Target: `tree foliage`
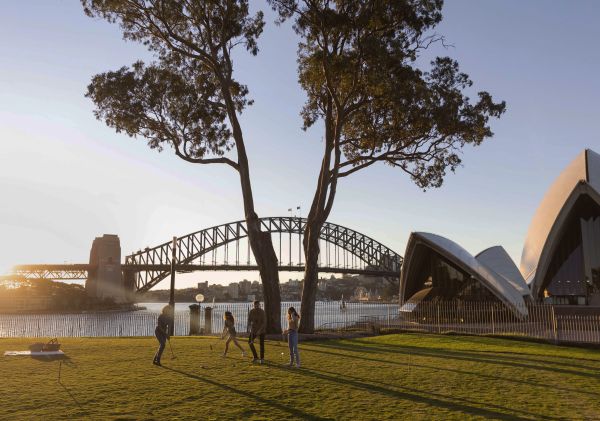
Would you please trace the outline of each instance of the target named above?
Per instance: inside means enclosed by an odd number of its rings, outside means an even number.
[[[254,205],[247,154],[239,114],[252,103],[248,96],[248,88],[234,78],[232,52],[237,47],[244,47],[252,56],[258,53],[257,39],[263,31],[264,23],[262,11],[250,16],[248,0],[81,0],[85,11],[90,17],[100,17],[120,25],[125,39],[143,43],[153,53],[156,60],[148,65],[138,61],[131,66],[96,75],[89,86],[87,94],[96,104],[95,116],[112,127],[133,137],[145,137],[150,147],[161,150],[166,146],[172,147],[180,158],[196,164],[227,164],[236,170],[239,176],[250,245],[260,270],[269,332],[280,332],[280,296],[276,257],[269,233],[263,232]],[[235,150],[237,156],[231,157],[228,152]]]
[[[96,104],[95,116],[110,126],[131,136],[141,136],[147,139],[150,147],[161,150],[165,144],[172,146],[179,157],[195,163],[225,163],[238,169],[238,162],[222,156],[237,146],[233,131],[237,129],[237,114],[253,102],[248,99],[248,88],[234,79],[231,52],[237,46],[244,46],[252,55],[258,52],[257,40],[263,29],[264,24],[262,12],[250,18],[247,1],[214,0],[201,2],[168,0],[82,0],[85,12],[92,17],[98,16],[120,25],[125,39],[143,43],[155,54],[157,61],[147,66],[140,60],[129,67],[96,75],[89,86],[87,94]]]
[[[488,123],[489,117],[498,117],[504,112],[505,102],[495,103],[488,92],[479,92],[475,102],[462,92],[473,84],[468,76],[460,71],[456,61],[448,57],[439,57],[432,61],[430,70],[424,71],[417,64],[420,53],[436,42],[443,42],[443,37],[430,32],[442,19],[442,0],[305,0],[268,0],[283,20],[294,17],[294,28],[301,37],[299,48],[299,83],[309,96],[301,113],[305,130],[319,120],[326,121],[326,130],[330,130],[334,155],[330,170],[332,179],[349,175],[376,162],[382,162],[407,172],[418,186],[424,188],[441,186],[447,169],[454,171],[461,162],[458,150],[467,144],[477,145],[492,134]]]
[[[307,334],[314,330],[314,312],[318,273],[319,237],[321,228],[333,208],[338,180],[379,162],[401,169],[421,188],[440,187],[448,170],[453,171],[461,164],[460,149],[466,145],[478,145],[492,133],[487,121],[492,117],[498,117],[505,111],[505,102],[495,103],[489,93],[481,91],[474,102],[464,92],[473,85],[470,78],[459,70],[458,62],[448,57],[439,57],[431,61],[429,70],[422,69],[419,60],[421,53],[435,43],[443,42],[443,38],[431,31],[442,19],[442,0],[268,0],[273,9],[278,12],[280,21],[293,19],[295,32],[300,36],[298,55],[298,81],[308,96],[302,111],[303,129],[307,129],[319,121],[324,125],[324,147],[321,167],[305,230],[304,249],[306,257],[305,280],[301,305],[303,312],[300,330]]]

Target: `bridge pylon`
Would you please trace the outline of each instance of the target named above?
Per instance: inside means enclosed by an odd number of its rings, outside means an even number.
[[[108,299],[120,304],[130,302],[133,295],[133,288],[128,288],[123,275],[121,265],[121,253],[120,240],[117,235],[105,234],[101,237],[96,237],[93,241],[89,259],[90,268],[86,282],[85,287],[88,296],[103,300]]]

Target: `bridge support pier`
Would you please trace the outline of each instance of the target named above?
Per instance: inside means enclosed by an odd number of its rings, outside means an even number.
[[[125,287],[124,279],[121,268],[121,254],[120,241],[117,235],[104,234],[102,237],[96,237],[92,244],[89,263],[94,269],[89,271],[85,286],[88,296],[102,300],[111,300],[118,304],[131,302],[130,295]]]

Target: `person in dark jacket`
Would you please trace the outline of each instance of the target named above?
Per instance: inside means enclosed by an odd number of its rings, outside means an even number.
[[[264,343],[266,328],[266,315],[264,311],[260,306],[260,301],[254,301],[254,308],[249,313],[249,318],[248,320],[250,327],[249,346],[253,354],[253,362],[260,362],[261,365],[264,361]],[[260,361],[259,359],[254,345],[254,341],[257,337],[259,338],[260,348]]]
[[[159,347],[154,357],[153,364],[160,366],[161,364],[161,357],[165,347],[166,342],[169,338],[168,329],[169,325],[172,323],[173,317],[173,312],[171,307],[172,306],[168,305],[164,306],[159,316],[157,321],[157,325],[155,329],[155,335],[159,343]]]

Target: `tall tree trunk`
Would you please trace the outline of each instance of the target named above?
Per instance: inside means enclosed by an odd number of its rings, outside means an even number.
[[[255,211],[249,169],[249,165],[242,133],[233,102],[229,90],[229,81],[221,77],[224,98],[226,104],[238,155],[238,160],[240,179],[245,215],[248,231],[249,242],[258,266],[261,277],[267,322],[267,333],[281,333],[281,323],[280,319],[281,309],[281,301],[278,272],[278,262],[272,241],[270,233],[262,232],[258,216]]]
[[[261,231],[258,218],[255,214],[253,218],[247,218],[247,222],[250,245],[258,265],[261,278],[267,323],[267,333],[281,333],[281,300],[278,273],[278,260],[273,245],[270,233]]]
[[[320,251],[319,245],[320,231],[330,212],[335,192],[335,186],[332,182],[330,167],[332,154],[335,148],[334,141],[335,137],[333,126],[332,104],[330,100],[327,105],[327,115],[325,121],[325,149],[316,189],[308,216],[304,234],[304,248],[306,263],[304,277],[304,282],[301,301],[301,309],[302,315],[299,329],[300,333],[313,333],[315,326],[315,306],[318,278],[318,259]]]
[[[334,116],[334,108],[333,99],[330,95],[326,105],[325,130],[325,148],[316,190],[307,219],[304,235],[304,249],[306,262],[301,304],[302,316],[299,331],[303,333],[313,333],[315,326],[315,305],[318,280],[318,259],[320,251],[319,240],[321,230],[331,211],[336,193],[337,179],[337,167],[340,158],[339,135],[339,117]]]
[[[300,333],[313,333],[315,326],[315,309],[316,295],[318,284],[318,259],[320,251],[319,246],[319,241],[320,231],[323,224],[313,218],[312,220],[308,220],[305,228],[304,237],[304,249],[306,262],[304,276],[304,282],[301,300],[301,323],[299,329]]]

